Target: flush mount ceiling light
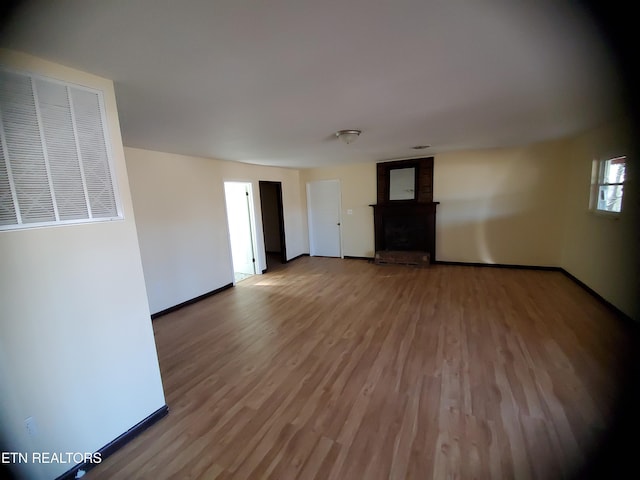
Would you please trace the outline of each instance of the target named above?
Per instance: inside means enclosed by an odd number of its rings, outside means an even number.
[[[335,135],[344,142],[344,143],[349,144],[355,141],[361,133],[361,131],[359,130],[341,130],[335,133]]]

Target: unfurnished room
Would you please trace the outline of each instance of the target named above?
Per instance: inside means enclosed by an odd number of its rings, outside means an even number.
[[[637,72],[629,66],[630,12],[603,8],[602,2],[385,0],[163,1],[35,1],[10,2],[1,9],[0,52],[0,477],[37,480],[104,479],[300,480],[411,479],[567,479],[632,478],[640,415],[638,343],[640,257],[637,122]]]

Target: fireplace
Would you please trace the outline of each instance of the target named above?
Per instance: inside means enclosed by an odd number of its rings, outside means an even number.
[[[384,244],[386,250],[403,251],[416,251],[425,250],[424,246],[428,244],[427,233],[427,227],[418,215],[409,215],[408,212],[399,212],[395,215],[386,215],[382,222],[383,226]]]
[[[436,207],[438,202],[432,202],[432,184],[433,158],[426,158],[392,162],[378,163],[378,203],[372,206],[374,210],[375,261],[379,264],[393,263],[425,265],[435,262],[436,255],[435,232]],[[397,169],[402,170],[402,174],[395,177],[406,177],[404,186],[390,184],[392,171]],[[393,191],[400,192],[401,199],[395,201],[392,195]],[[406,169],[415,169],[407,175]],[[416,188],[411,188],[413,180]]]

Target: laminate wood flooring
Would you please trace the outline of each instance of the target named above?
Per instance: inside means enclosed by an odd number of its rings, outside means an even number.
[[[625,379],[631,344],[625,324],[603,305],[560,272],[437,265],[423,269],[401,266],[377,266],[365,261],[306,257],[245,280],[233,288],[153,321],[169,415],[87,473],[88,479],[317,479],[570,479],[601,444],[615,412],[617,396]]]

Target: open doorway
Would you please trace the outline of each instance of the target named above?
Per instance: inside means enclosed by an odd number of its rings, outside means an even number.
[[[257,273],[256,268],[256,256],[255,226],[251,183],[241,182],[224,182],[228,226],[234,273],[234,284]]]
[[[269,181],[260,181],[259,184],[264,240],[265,249],[267,260],[267,269],[272,269],[278,265],[283,264],[287,262],[282,193],[282,186],[281,182]]]

